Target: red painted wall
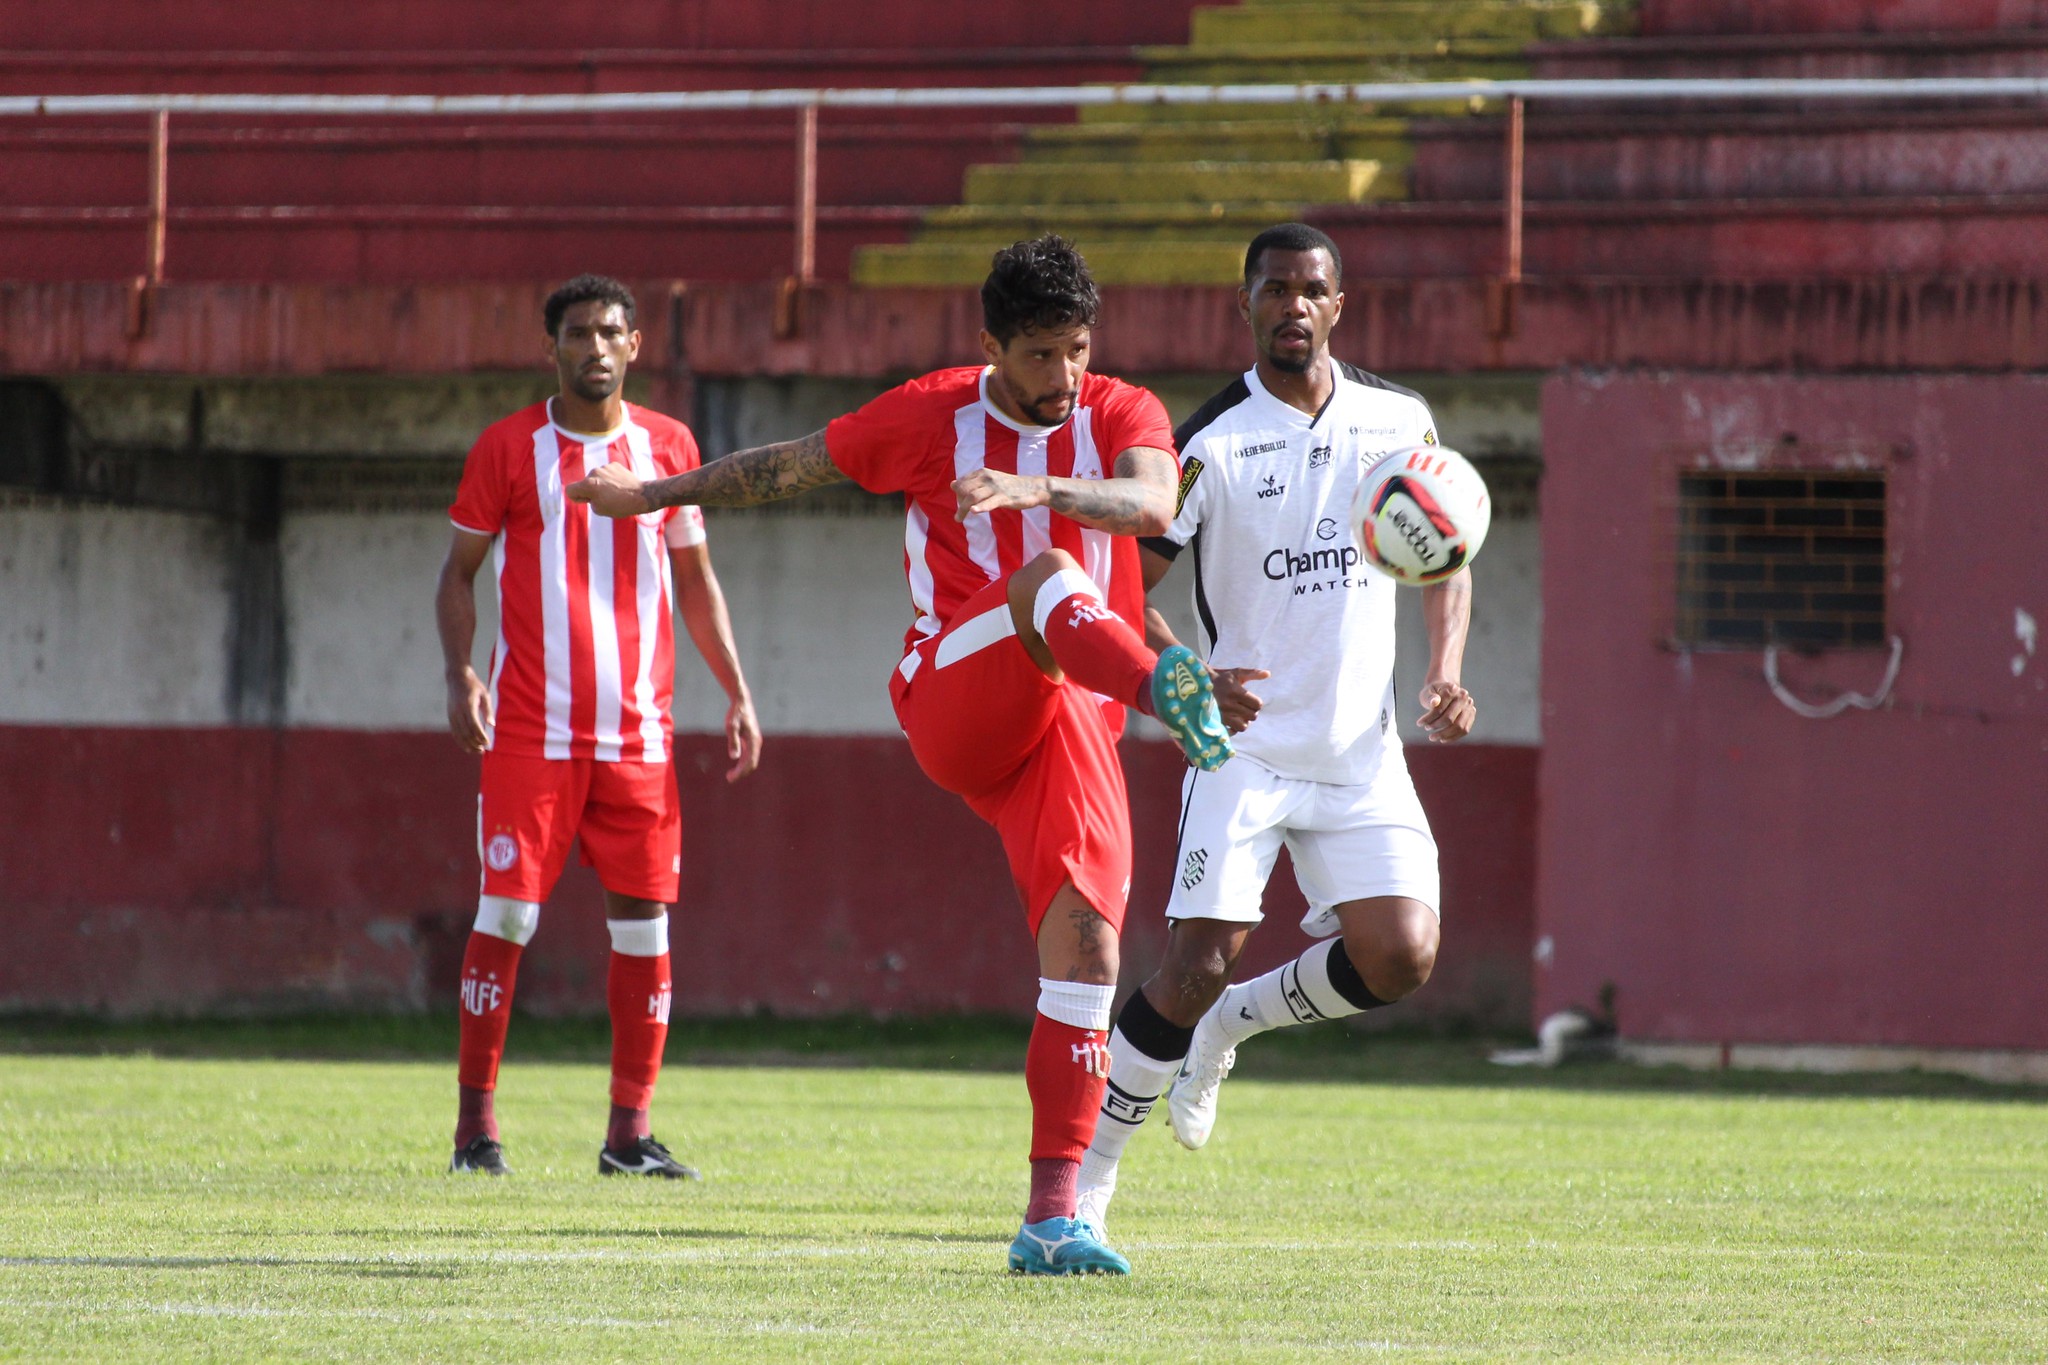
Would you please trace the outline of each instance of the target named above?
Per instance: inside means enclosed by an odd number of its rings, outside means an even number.
[[[0,911],[8,950],[0,956],[0,1007],[148,1012],[444,1003],[451,995],[475,900],[474,763],[439,735],[209,729],[166,730],[0,727]],[[684,895],[677,919],[677,1006],[695,1014],[1028,1011],[1035,996],[1035,963],[994,834],[921,776],[899,738],[776,736],[757,775],[728,788],[716,741],[686,736],[679,748],[686,827]],[[1514,1023],[1526,1016],[1536,752],[1484,746],[1413,752],[1417,778],[1445,845],[1447,930],[1439,976],[1414,1008]],[[607,946],[595,880],[578,868],[560,886],[521,974],[521,1005],[540,1011],[601,1011]],[[1127,744],[1138,857],[1125,955],[1133,971],[1147,972],[1158,956],[1177,811],[1180,759],[1166,744]],[[1284,877],[1246,965],[1259,970],[1301,951],[1299,896]]]
[[[2041,495],[2041,433],[2048,428],[2048,380],[2039,376],[1830,378],[1582,374],[1551,379],[1544,393],[1544,760],[1540,782],[1538,930],[1554,954],[1537,979],[1537,1012],[1593,1001],[1603,981],[1616,984],[1623,1033],[1642,1039],[2048,1048],[2039,974],[2048,946],[2048,657],[2029,657],[2016,635],[2016,608],[2048,620],[2048,518]],[[1890,460],[1890,616],[1906,652],[1890,706],[1819,722],[1796,717],[1768,692],[1757,653],[1678,653],[1662,645],[1672,610],[1671,540],[1676,467],[1693,459],[1738,466],[1771,453],[1803,463]],[[1867,652],[1784,661],[1786,678],[1811,697],[1876,686],[1886,659]]]

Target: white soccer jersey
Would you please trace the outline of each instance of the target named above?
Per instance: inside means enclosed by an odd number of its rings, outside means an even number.
[[[1251,687],[1265,703],[1256,721],[1234,740],[1236,751],[1283,777],[1345,785],[1366,784],[1399,742],[1393,718],[1396,582],[1363,562],[1349,530],[1349,510],[1364,471],[1391,450],[1435,441],[1432,414],[1418,394],[1338,362],[1334,394],[1314,417],[1269,394],[1253,368],[1219,392],[1175,433],[1183,464],[1180,505],[1168,535],[1142,543],[1171,559],[1186,547],[1193,561],[1195,602],[1213,668],[1265,668],[1273,677]]]

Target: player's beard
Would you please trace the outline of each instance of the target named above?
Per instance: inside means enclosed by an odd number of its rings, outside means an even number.
[[[1046,427],[1056,426],[1066,421],[1072,414],[1079,395],[1074,391],[1063,391],[1043,396],[1028,403],[1020,403],[1020,410],[1036,425]],[[1055,415],[1048,410],[1051,405],[1065,403],[1065,412]]]
[[[618,390],[623,381],[623,375],[616,371],[607,375],[590,375],[579,372],[568,378],[568,387],[576,396],[585,401],[595,403],[603,402]]]

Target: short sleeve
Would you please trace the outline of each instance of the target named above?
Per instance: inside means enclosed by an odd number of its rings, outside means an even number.
[[[1143,538],[1139,544],[1169,560],[1174,559],[1199,530],[1215,478],[1203,479],[1208,464],[1201,454],[1189,452],[1181,456],[1174,518],[1163,536]]]
[[[829,458],[840,471],[870,493],[903,492],[928,463],[924,458],[933,430],[933,405],[912,385],[903,385],[883,393],[855,411],[832,420],[826,428],[826,447]]]
[[[495,429],[484,432],[466,458],[456,497],[449,510],[450,521],[459,529],[487,537],[494,537],[504,528],[509,498],[509,487],[503,443]]]
[[[1115,459],[1123,452],[1136,447],[1156,448],[1177,456],[1171,421],[1163,404],[1152,392],[1141,387],[1118,383],[1099,406],[1100,428],[1095,434],[1096,443],[1113,469]]]
[[[701,453],[693,434],[687,426],[677,423],[654,453],[658,476],[665,478],[697,469],[702,465]],[[700,508],[692,505],[671,507],[663,519],[664,543],[672,548],[683,548],[705,543],[707,539],[705,519]]]

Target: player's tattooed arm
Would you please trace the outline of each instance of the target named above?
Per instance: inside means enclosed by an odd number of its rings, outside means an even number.
[[[786,498],[846,478],[828,454],[824,430],[795,440],[739,451],[686,473],[644,483],[621,464],[606,465],[564,491],[571,500],[589,503],[596,512],[609,517],[629,517],[677,505],[744,507]]]
[[[1432,742],[1454,742],[1468,736],[1476,723],[1476,703],[1461,683],[1463,653],[1469,629],[1472,582],[1469,568],[1440,583],[1429,585],[1422,590],[1423,612],[1431,649],[1429,669],[1420,697],[1424,712],[1418,723]]]
[[[1163,534],[1171,524],[1176,492],[1175,460],[1164,450],[1134,446],[1117,456],[1113,477],[1101,480],[1018,475],[982,468],[954,482],[958,520],[1003,509],[1024,509],[1046,506],[1083,525],[1121,535],[1154,536]]]

